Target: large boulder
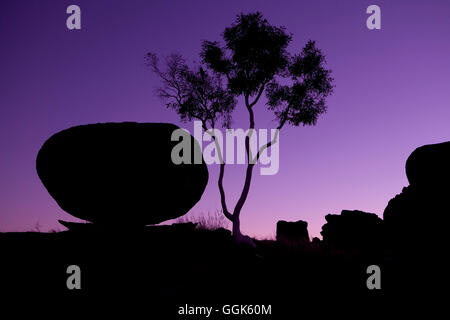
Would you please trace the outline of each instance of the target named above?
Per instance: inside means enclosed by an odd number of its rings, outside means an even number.
[[[450,191],[449,185],[450,179],[450,142],[444,142],[444,143],[425,145],[414,150],[408,158],[406,162],[406,175],[411,186],[427,190],[433,189],[433,192],[440,191]],[[440,187],[446,188],[444,190]]]
[[[277,222],[276,231],[276,237],[277,241],[287,244],[298,244],[305,243],[309,242],[309,236],[307,227],[308,223],[305,221],[299,220],[295,222],[289,222],[281,220]]]
[[[355,210],[342,210],[341,215],[333,214],[329,214],[325,216],[327,223],[322,226],[321,234],[323,237],[323,242],[328,245],[333,247],[345,249],[363,249],[379,247],[382,243],[383,229],[383,222],[376,214]]]
[[[393,246],[402,251],[408,250],[415,251],[421,246],[426,246],[427,240],[433,239],[437,240],[434,246],[447,242],[448,217],[450,213],[450,142],[422,146],[414,150],[406,161],[406,174],[410,185],[403,188],[402,192],[390,200],[383,214],[389,243]]]
[[[401,293],[418,294],[433,292],[435,285],[441,282],[446,275],[447,270],[442,267],[448,259],[449,238],[448,234],[449,228],[450,203],[449,199],[450,191],[450,142],[422,146],[413,151],[406,162],[406,173],[410,185],[403,188],[402,192],[389,201],[383,214],[386,231],[386,242],[393,266],[391,268],[394,289]]]
[[[199,201],[208,182],[208,171],[202,157],[200,148],[196,140],[187,132],[183,135],[191,149],[191,163],[174,164],[171,155],[174,146],[181,142],[171,140],[173,131],[180,128],[172,124],[164,123],[140,123],[124,122],[83,125],[70,128],[55,134],[46,141],[37,155],[36,166],[39,177],[50,194],[62,209],[75,217],[99,224],[108,225],[142,225],[155,224],[184,215]],[[198,164],[193,163],[195,156],[203,161]]]

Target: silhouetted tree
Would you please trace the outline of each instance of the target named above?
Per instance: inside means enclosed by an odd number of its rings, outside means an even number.
[[[158,65],[159,59],[155,54],[149,53],[147,56],[147,63],[162,80],[163,86],[157,90],[157,94],[162,98],[167,101],[166,106],[175,110],[180,116],[183,121],[196,119],[201,121],[204,130],[211,128],[215,128],[217,122],[221,119],[224,126],[228,126],[231,120],[230,115],[235,107],[236,103],[235,95],[230,92],[223,84],[222,77],[218,74],[211,74],[207,72],[200,66],[195,70],[191,70],[187,65],[184,59],[179,54],[173,54],[167,57],[165,62],[166,66],[166,70],[161,70]]]
[[[255,127],[254,108],[265,91],[268,108],[273,110],[278,122],[277,129],[281,129],[287,122],[295,126],[304,125],[315,125],[319,115],[326,111],[325,99],[333,90],[331,71],[324,68],[325,59],[320,50],[316,48],[314,41],[308,41],[300,54],[290,55],[286,50],[292,36],[286,32],[284,27],[272,26],[259,12],[247,14],[239,14],[235,22],[223,32],[223,46],[219,42],[203,41],[201,52],[201,65],[193,72],[179,55],[171,55],[166,59],[167,71],[161,71],[158,66],[158,59],[154,54],[148,53],[148,61],[153,70],[163,80],[163,87],[158,90],[160,97],[167,99],[167,106],[175,109],[183,121],[195,119],[201,120],[205,131],[208,127],[214,139],[214,129],[218,120],[222,120],[225,127],[230,123],[231,113],[235,107],[237,98],[242,96],[249,116],[249,130],[245,140],[245,145],[248,159],[244,185],[239,198],[232,212],[228,210],[223,183],[225,164],[219,148],[219,157],[221,162],[218,183],[223,213],[233,224],[233,234],[236,240],[242,240],[240,229],[240,214],[249,192],[254,167],[263,151],[278,141],[278,130],[273,140],[262,146],[253,157],[250,146],[250,139]]]

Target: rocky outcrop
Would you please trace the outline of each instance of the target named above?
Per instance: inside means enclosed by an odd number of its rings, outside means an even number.
[[[448,242],[447,237],[448,216],[450,215],[450,142],[422,146],[413,151],[406,162],[406,174],[410,185],[403,188],[402,192],[389,201],[383,215],[387,233],[388,243],[404,252],[409,249],[416,252],[418,247],[424,246],[427,240],[434,239],[435,246]]]
[[[305,221],[300,220],[295,222],[289,222],[281,220],[277,222],[276,237],[277,241],[286,244],[300,244],[309,242],[309,236],[307,227],[308,223]]]
[[[39,151],[36,162],[37,174],[48,191],[62,209],[75,217],[95,223],[106,225],[142,225],[155,224],[184,215],[200,200],[208,180],[208,171],[205,163],[193,164],[195,155],[202,157],[200,147],[193,137],[186,132],[187,145],[191,146],[191,164],[175,164],[171,157],[173,147],[181,142],[171,140],[172,133],[179,127],[172,124],[162,123],[138,123],[124,122],[83,125],[67,129],[57,133],[48,139]]]
[[[398,292],[414,295],[433,292],[446,276],[445,263],[448,259],[448,238],[450,207],[450,142],[422,146],[413,151],[406,162],[406,174],[410,185],[403,188],[402,192],[390,200],[383,213],[386,232],[386,242],[388,253],[393,264],[392,271],[393,289]]]
[[[321,234],[323,237],[323,242],[327,245],[337,248],[348,249],[362,249],[378,247],[382,243],[383,229],[383,222],[375,213],[369,213],[357,210],[351,211],[347,210],[343,210],[340,215],[334,214],[328,214],[325,218],[327,223],[322,226]]]

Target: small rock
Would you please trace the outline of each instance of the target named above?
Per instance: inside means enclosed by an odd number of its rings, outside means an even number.
[[[295,222],[289,222],[281,220],[277,222],[276,237],[277,241],[287,244],[300,244],[309,242],[309,235],[307,227],[308,223],[305,221],[299,220]]]

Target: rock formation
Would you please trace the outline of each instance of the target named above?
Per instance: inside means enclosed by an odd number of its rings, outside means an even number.
[[[421,245],[432,239],[437,240],[436,244],[442,243],[447,232],[447,218],[450,214],[450,142],[422,146],[413,151],[406,162],[406,174],[410,185],[403,188],[402,192],[390,200],[383,214],[389,242],[398,248],[416,250]]]
[[[309,242],[309,236],[307,228],[308,222],[300,220],[295,222],[289,222],[281,220],[277,222],[276,233],[276,237],[277,241],[287,244],[298,244],[305,243]]]
[[[450,207],[450,142],[422,146],[413,151],[406,162],[406,174],[410,185],[403,188],[402,192],[390,200],[384,212],[384,222],[387,236],[386,241],[388,253],[393,264],[392,268],[393,289],[398,292],[414,295],[426,293],[431,295],[446,276],[445,263],[448,259],[448,238]]]
[[[352,211],[343,209],[340,215],[332,214],[328,214],[325,218],[327,223],[322,226],[321,234],[323,237],[323,242],[328,245],[333,247],[345,249],[364,249],[378,247],[382,243],[383,229],[383,222],[375,213],[369,213],[357,210]]]
[[[440,187],[447,185],[450,180],[450,142],[444,142],[444,143],[425,145],[418,148],[413,151],[407,160],[406,165],[406,174],[409,182],[412,187],[420,188],[430,190],[431,188],[433,192],[439,191],[450,192],[450,188],[448,187],[444,190]]]
[[[124,122],[83,125],[70,128],[57,133],[48,139],[39,151],[36,162],[37,174],[48,191],[62,209],[75,217],[101,225],[132,225],[139,226],[158,223],[184,215],[200,200],[208,180],[208,171],[205,163],[194,164],[195,153],[202,160],[200,147],[193,137],[186,132],[186,138],[191,148],[191,164],[174,164],[171,157],[173,147],[181,142],[171,140],[173,131],[180,128],[172,124],[162,123],[140,123]]]

